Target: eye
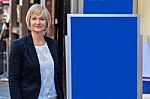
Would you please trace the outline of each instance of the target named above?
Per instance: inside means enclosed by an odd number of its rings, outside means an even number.
[[[35,20],[38,19],[34,17],[30,19]]]
[[[40,18],[40,20],[44,21],[46,19],[44,18]]]

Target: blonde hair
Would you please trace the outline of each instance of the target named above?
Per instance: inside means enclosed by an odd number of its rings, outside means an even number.
[[[40,15],[44,17],[45,19],[46,17],[47,25],[45,29],[46,32],[50,30],[49,29],[51,24],[51,17],[49,12],[47,8],[39,4],[35,4],[31,6],[28,11],[26,15],[26,21],[27,27],[30,31],[31,30],[30,23],[30,19],[32,15]]]

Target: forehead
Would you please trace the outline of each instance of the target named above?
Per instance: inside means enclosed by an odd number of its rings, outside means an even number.
[[[30,15],[43,15],[44,11],[40,9],[33,9],[30,11]]]
[[[31,15],[31,18],[35,17],[38,18],[46,18],[42,15],[37,15],[33,14],[35,15]]]

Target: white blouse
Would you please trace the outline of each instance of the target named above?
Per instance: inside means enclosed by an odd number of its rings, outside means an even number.
[[[40,93],[38,99],[55,99],[57,95],[56,92],[54,80],[54,62],[51,54],[49,49],[47,45],[47,43],[43,44],[45,45],[39,46],[35,46],[35,47],[39,61],[40,66],[41,80],[41,86]]]

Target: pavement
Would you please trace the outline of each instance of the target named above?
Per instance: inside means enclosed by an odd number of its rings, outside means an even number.
[[[9,89],[8,84],[8,78],[7,78],[2,75],[0,75],[0,99],[10,99]]]
[[[0,99],[10,99],[9,89],[8,84],[8,79],[5,77],[1,77],[0,75]],[[143,98],[141,99],[150,99],[150,94],[143,94]]]

